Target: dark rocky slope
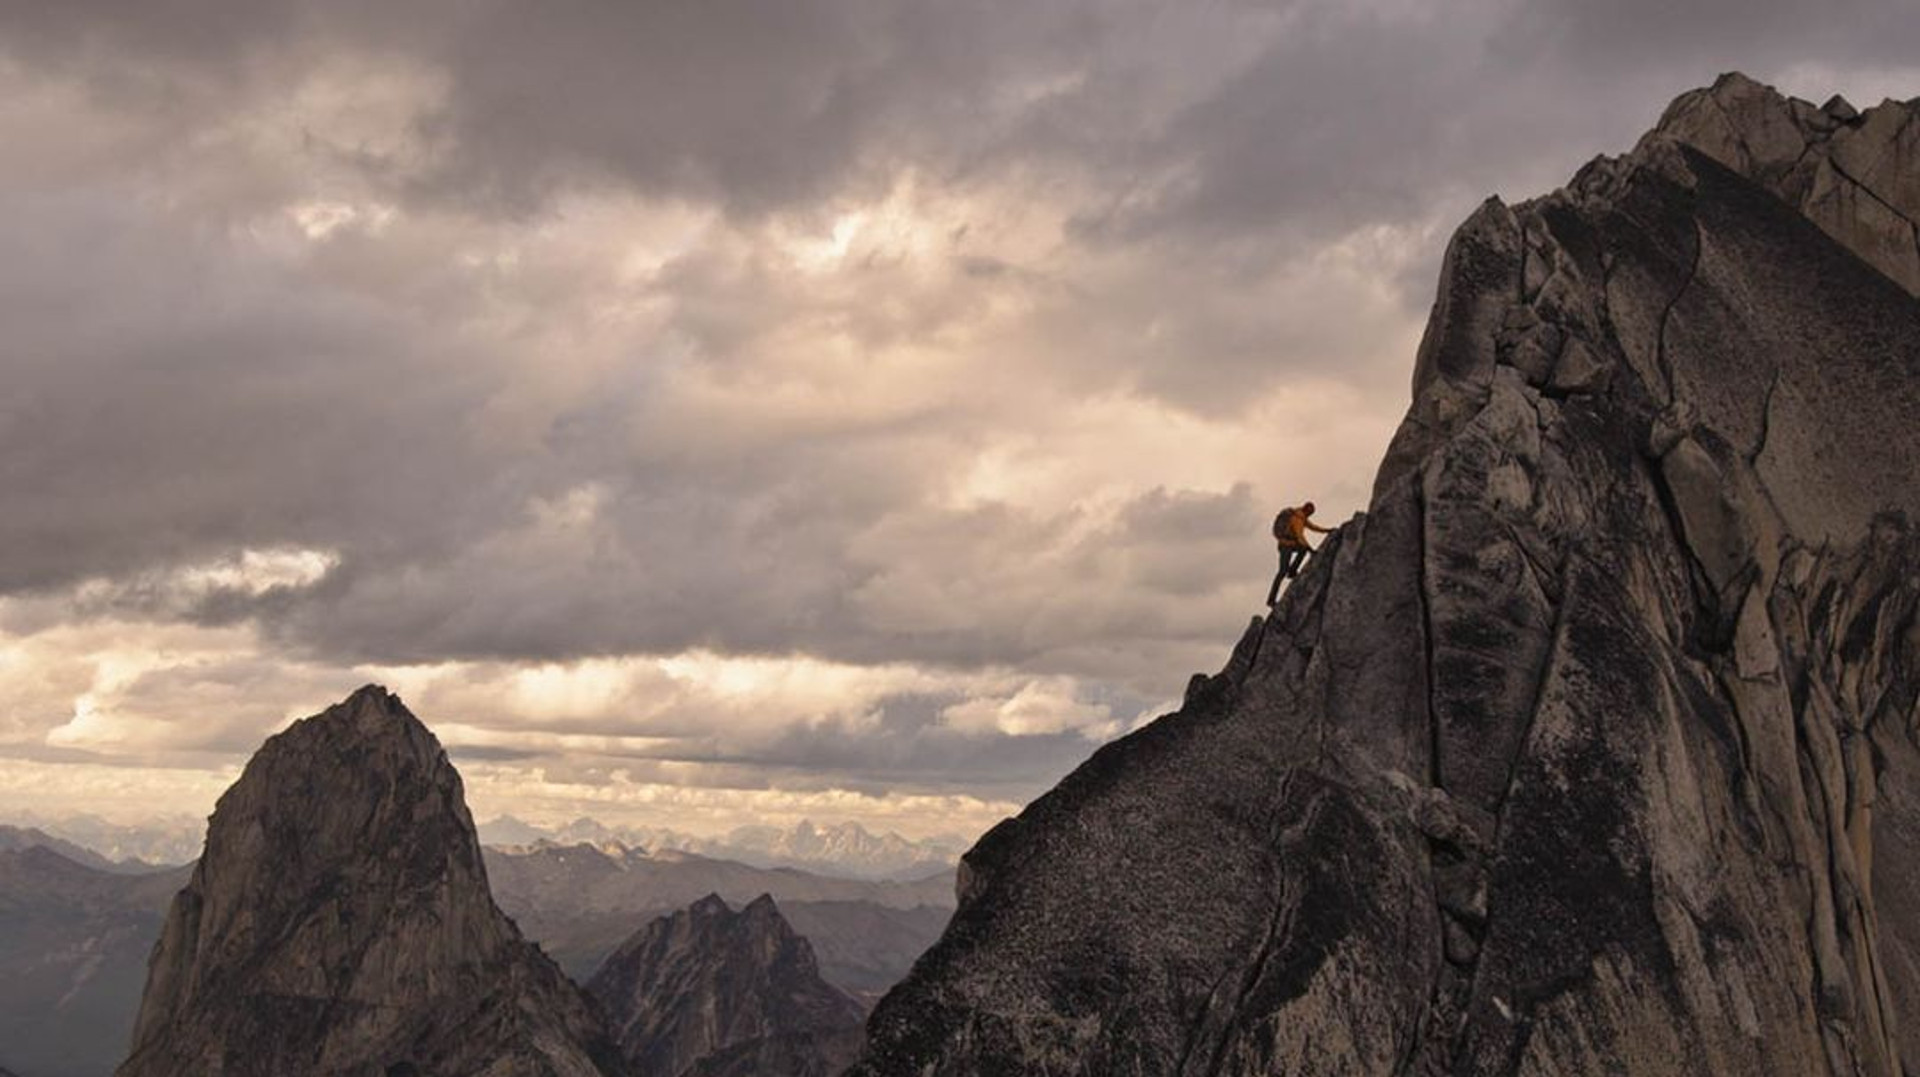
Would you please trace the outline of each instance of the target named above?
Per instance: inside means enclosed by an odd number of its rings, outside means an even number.
[[[129,1060],[118,1070],[122,1077],[275,1077],[289,1074],[466,1077],[596,1077],[623,1071],[587,999],[494,907],[460,781],[435,738],[389,692],[370,687],[267,741],[221,800],[209,824],[205,853],[173,905],[153,957]]]
[[[839,1073],[857,1053],[864,1010],[855,1000],[822,980],[810,944],[792,931],[771,898],[763,895],[736,913],[715,895],[644,927],[619,947],[587,984],[607,1015],[623,1054],[641,1077],[674,1077],[695,1072],[711,1076],[800,1077]]]
[[[1920,309],[1902,260],[1920,187],[1913,104],[1818,109],[1735,77],[1682,99],[1633,154],[1587,165],[1566,189],[1516,207],[1489,200],[1453,237],[1415,376],[1413,405],[1381,469],[1368,512],[1340,529],[1265,623],[1256,621],[1219,675],[1195,680],[1180,711],[1099,752],[1051,793],[986,836],[963,860],[960,907],[944,937],[873,1015],[858,1075],[1544,1074],[1898,1076],[1920,1070],[1920,620]]]

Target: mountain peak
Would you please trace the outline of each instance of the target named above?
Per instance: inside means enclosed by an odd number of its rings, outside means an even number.
[[[423,1072],[592,1075],[606,1073],[611,1053],[582,997],[494,906],[458,775],[430,731],[392,694],[372,685],[267,740],[220,801],[208,826],[205,852],[175,903],[154,954],[131,1057],[121,1077],[167,1077],[187,1073],[342,1073],[407,1065]]]
[[[1861,112],[1837,94],[1819,107],[1737,73],[1728,73],[1709,87],[1679,95],[1634,153],[1643,158],[1663,142],[1687,146],[1756,183],[1797,210],[1850,251],[1913,294],[1920,295],[1920,123],[1920,103],[1889,100]]]
[[[404,710],[397,695],[389,691],[385,686],[372,683],[368,683],[355,690],[342,702],[346,705],[351,706],[367,705],[387,709]]]
[[[610,955],[586,986],[608,1016],[625,1058],[640,1073],[682,1074],[708,1057],[730,1052],[765,1058],[768,1052],[746,1047],[756,1041],[781,1043],[776,1054],[811,1056],[814,1067],[803,1072],[837,1072],[850,1059],[864,1012],[855,1000],[822,980],[811,944],[794,932],[769,895],[763,894],[735,913],[715,895],[643,927]]]

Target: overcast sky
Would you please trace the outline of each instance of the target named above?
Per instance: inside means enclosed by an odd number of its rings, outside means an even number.
[[[1101,742],[1170,707],[1192,671],[1216,669],[1266,592],[1273,510],[1309,496],[1336,520],[1357,510],[1400,412],[1445,237],[1479,199],[1542,194],[1595,154],[1623,152],[1677,94],[1734,67],[1812,100],[1920,95],[1920,21],[1913,2],[1365,0],[1339,3],[506,0],[0,0],[0,812],[87,810],[120,817],[205,812],[263,736],[373,680],[395,688],[452,749],[477,812],[721,829],[747,821],[851,820],[912,835],[977,832],[1048,786]]]

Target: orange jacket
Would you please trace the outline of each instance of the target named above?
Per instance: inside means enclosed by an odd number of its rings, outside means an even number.
[[[1310,523],[1308,515],[1297,508],[1289,508],[1282,511],[1276,518],[1274,525],[1274,534],[1280,549],[1312,549],[1306,535],[1309,530],[1320,533],[1330,533],[1330,529],[1319,527]]]

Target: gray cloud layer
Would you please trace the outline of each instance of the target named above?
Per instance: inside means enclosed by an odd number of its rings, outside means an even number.
[[[1823,14],[1788,3],[1060,3],[335,3],[149,1],[0,4],[0,130],[12,162],[0,176],[0,369],[0,589],[19,640],[108,619],[250,630],[260,650],[232,661],[219,707],[322,668],[713,652],[1077,678],[1080,705],[1106,700],[1121,721],[1218,658],[1265,583],[1264,518],[1303,490],[1352,510],[1404,395],[1411,348],[1450,222],[1491,189],[1523,197],[1560,181],[1586,156],[1625,148],[1671,96],[1735,66],[1804,94],[1920,91],[1920,26],[1906,0],[1857,0]],[[876,788],[1036,787],[1084,749],[1079,733],[963,737],[923,693],[901,692],[873,725],[801,724],[750,745],[677,743],[662,758]],[[282,580],[212,572],[247,551],[313,551],[323,569]],[[216,722],[176,744],[210,751],[258,728]],[[25,744],[66,714],[10,715]],[[152,700],[186,692],[156,679]]]

